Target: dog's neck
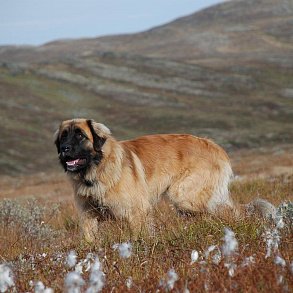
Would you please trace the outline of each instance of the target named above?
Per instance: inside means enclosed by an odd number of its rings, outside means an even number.
[[[101,162],[98,166],[94,165],[94,164],[87,169],[85,173],[81,173],[75,174],[71,172],[66,172],[74,189],[76,194],[88,197],[94,194],[98,197],[103,198],[107,190],[109,190],[120,180],[122,172],[122,160],[123,156],[122,154],[123,150],[120,146],[116,146],[115,153],[115,157],[112,153],[108,158],[107,154],[104,159],[105,163]]]
[[[82,176],[79,174],[67,173],[70,182],[75,192],[75,195],[81,197],[86,197],[84,198],[92,197],[96,200],[102,203],[103,202],[104,194],[106,193],[107,187],[103,183],[99,181],[99,180],[96,173],[96,176],[89,176],[91,174],[87,174],[88,176]]]
[[[93,164],[87,168],[86,171],[82,171],[78,173],[75,173],[67,172],[68,177],[72,180],[77,181],[75,182],[80,182],[84,184],[89,187],[94,186],[98,181],[97,166],[94,164]]]
[[[90,180],[84,179],[82,181],[87,187],[91,187],[95,185],[98,181],[96,177],[94,180]]]

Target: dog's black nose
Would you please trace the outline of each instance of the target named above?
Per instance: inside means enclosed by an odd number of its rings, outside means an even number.
[[[68,144],[63,144],[61,147],[61,152],[65,152],[65,153],[70,151],[71,150],[71,146]]]

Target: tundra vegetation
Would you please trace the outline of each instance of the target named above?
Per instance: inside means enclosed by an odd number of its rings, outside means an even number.
[[[167,201],[160,203],[154,215],[155,231],[151,236],[143,231],[137,240],[133,239],[127,225],[110,220],[102,228],[95,242],[90,244],[85,241],[80,230],[78,215],[73,202],[69,200],[57,203],[52,200],[43,202],[34,198],[12,199],[5,199],[0,202],[1,215],[0,220],[1,229],[0,246],[1,259],[0,270],[0,292],[178,292],[216,292],[220,291],[255,292],[291,292],[293,288],[293,208],[292,200],[293,176],[281,176],[268,179],[238,180],[233,181],[230,187],[233,197],[244,204],[257,196],[268,200],[278,206],[278,217],[274,219],[268,218],[264,220],[254,217],[241,219],[227,218],[223,219],[203,213],[190,216],[180,217]]]

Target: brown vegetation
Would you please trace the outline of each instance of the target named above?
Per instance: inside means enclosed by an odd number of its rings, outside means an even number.
[[[38,280],[56,292],[61,292],[65,290],[64,280],[69,272],[76,270],[67,266],[67,256],[73,249],[77,255],[77,261],[83,268],[82,277],[86,282],[88,288],[90,270],[86,271],[87,263],[93,264],[97,254],[102,265],[101,271],[105,274],[102,292],[155,292],[178,291],[183,292],[187,288],[190,292],[207,291],[213,292],[224,290],[242,292],[280,292],[293,290],[292,274],[293,246],[292,215],[282,218],[285,223],[284,228],[277,227],[270,220],[262,221],[256,218],[249,218],[242,220],[228,219],[224,220],[204,214],[200,214],[193,217],[180,218],[167,203],[162,203],[163,212],[157,212],[155,217],[156,233],[152,236],[143,233],[138,241],[132,241],[131,235],[127,229],[121,227],[121,223],[109,221],[94,244],[87,244],[81,235],[75,208],[69,200],[59,202],[59,214],[53,215],[53,203],[57,201],[57,199],[35,202],[24,200],[9,204],[15,209],[10,211],[10,215],[18,216],[18,212],[26,208],[29,212],[29,218],[24,211],[21,215],[21,224],[15,225],[2,202],[1,231],[0,251],[2,262],[7,263],[13,272],[16,291],[25,292],[32,290]],[[268,180],[257,180],[241,183],[237,181],[231,185],[231,194],[243,203],[249,201],[258,195],[278,205],[288,199],[292,200],[293,176],[272,178]],[[231,253],[230,258],[218,253],[224,245],[224,227],[228,227],[235,233],[238,249]],[[132,248],[131,256],[127,259],[120,256],[114,245],[130,241]],[[178,276],[173,289],[167,285],[169,278],[167,274],[172,267]],[[271,255],[267,256],[270,233],[278,233],[280,240],[274,237],[277,248],[271,247]],[[191,253],[194,249],[199,252],[199,259],[191,264]],[[47,209],[42,212],[37,208],[42,202]],[[285,261],[285,265],[277,262],[277,256]],[[87,260],[88,253],[92,253],[94,257]],[[218,247],[212,251],[214,244]]]

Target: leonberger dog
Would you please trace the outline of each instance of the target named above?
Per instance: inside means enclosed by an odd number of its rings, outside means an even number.
[[[94,240],[100,222],[108,215],[117,220],[126,220],[134,231],[139,231],[145,224],[149,225],[151,221],[152,206],[159,201],[162,195],[166,195],[178,211],[190,213],[206,211],[219,214],[228,209],[237,217],[257,211],[264,216],[268,214],[275,215],[276,211],[273,205],[264,200],[258,199],[251,203],[245,205],[241,205],[234,202],[229,193],[228,188],[229,182],[233,174],[230,161],[226,152],[218,145],[209,140],[186,134],[170,134],[145,136],[131,140],[117,141],[106,126],[91,119],[75,119],[64,121],[55,134],[55,143],[58,151],[60,162],[67,174],[74,191],[75,200],[81,216],[81,225],[86,239],[90,241]]]

